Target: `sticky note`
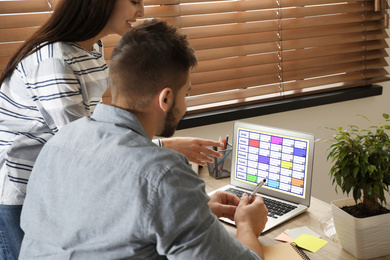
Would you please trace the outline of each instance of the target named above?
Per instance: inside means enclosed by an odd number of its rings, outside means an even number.
[[[283,232],[274,239],[280,241],[284,242],[288,242],[289,243],[293,241],[294,239],[292,238],[284,232]]]
[[[313,236],[320,237],[320,235],[319,235],[306,226],[302,226],[304,227],[300,227],[292,229],[286,230],[285,233],[294,239],[298,238],[299,237],[303,234],[311,235]]]
[[[321,248],[329,242],[325,240],[315,236],[304,234],[303,234],[292,242],[298,246],[299,247],[308,250],[314,253],[318,251]]]

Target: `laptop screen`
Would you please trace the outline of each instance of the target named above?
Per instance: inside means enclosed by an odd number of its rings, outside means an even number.
[[[231,178],[234,179],[235,185],[241,183],[245,188],[255,187],[263,178],[267,180],[260,193],[267,193],[267,190],[272,193],[284,194],[290,197],[294,197],[299,200],[304,199],[310,194],[311,179],[312,161],[314,141],[313,135],[289,130],[251,124],[240,122],[236,122],[234,127],[233,154]]]

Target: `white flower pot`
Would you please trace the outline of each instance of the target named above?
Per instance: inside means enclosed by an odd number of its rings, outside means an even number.
[[[355,257],[359,259],[367,259],[389,255],[390,253],[390,213],[366,218],[355,218],[341,209],[341,207],[355,205],[353,198],[332,201],[332,207],[333,219],[338,237],[341,245],[343,248]]]

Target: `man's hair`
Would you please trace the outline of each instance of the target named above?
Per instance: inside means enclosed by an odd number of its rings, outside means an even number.
[[[140,111],[161,90],[166,87],[170,87],[175,93],[186,83],[188,76],[188,71],[198,63],[193,50],[189,44],[185,35],[178,33],[176,28],[163,21],[153,19],[140,24],[124,34],[113,51],[110,62],[110,83],[113,106],[118,97],[125,96],[128,100],[127,108],[136,111]]]

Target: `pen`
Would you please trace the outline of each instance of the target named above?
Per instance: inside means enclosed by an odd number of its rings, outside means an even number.
[[[218,160],[217,157],[214,157],[214,167],[213,172],[215,171],[214,175],[217,179],[219,177],[219,173],[217,165],[218,164]],[[218,151],[218,147],[214,147],[214,150],[217,151]],[[221,135],[219,138],[219,143],[221,143]]]
[[[216,166],[218,162],[217,157],[214,156],[214,169],[212,171],[214,172],[214,176],[217,177],[218,177],[218,173],[217,166]],[[214,151],[217,151],[218,149],[217,147],[213,147]]]
[[[266,181],[266,179],[263,179],[256,187],[253,191],[251,195],[250,194],[249,199],[252,199],[253,195],[254,197],[255,195],[260,189]]]
[[[224,166],[223,159],[226,158],[226,153],[227,155],[226,150],[228,146],[228,138],[229,140],[228,134],[225,140],[224,138],[224,147],[223,149],[225,150],[225,154],[224,158],[219,162],[222,162],[221,167],[221,172],[223,169],[223,164]]]
[[[229,150],[221,159],[217,164],[218,167],[221,163],[223,163],[223,162],[227,156],[231,153],[231,150]],[[214,172],[215,168],[215,166],[213,169]]]

